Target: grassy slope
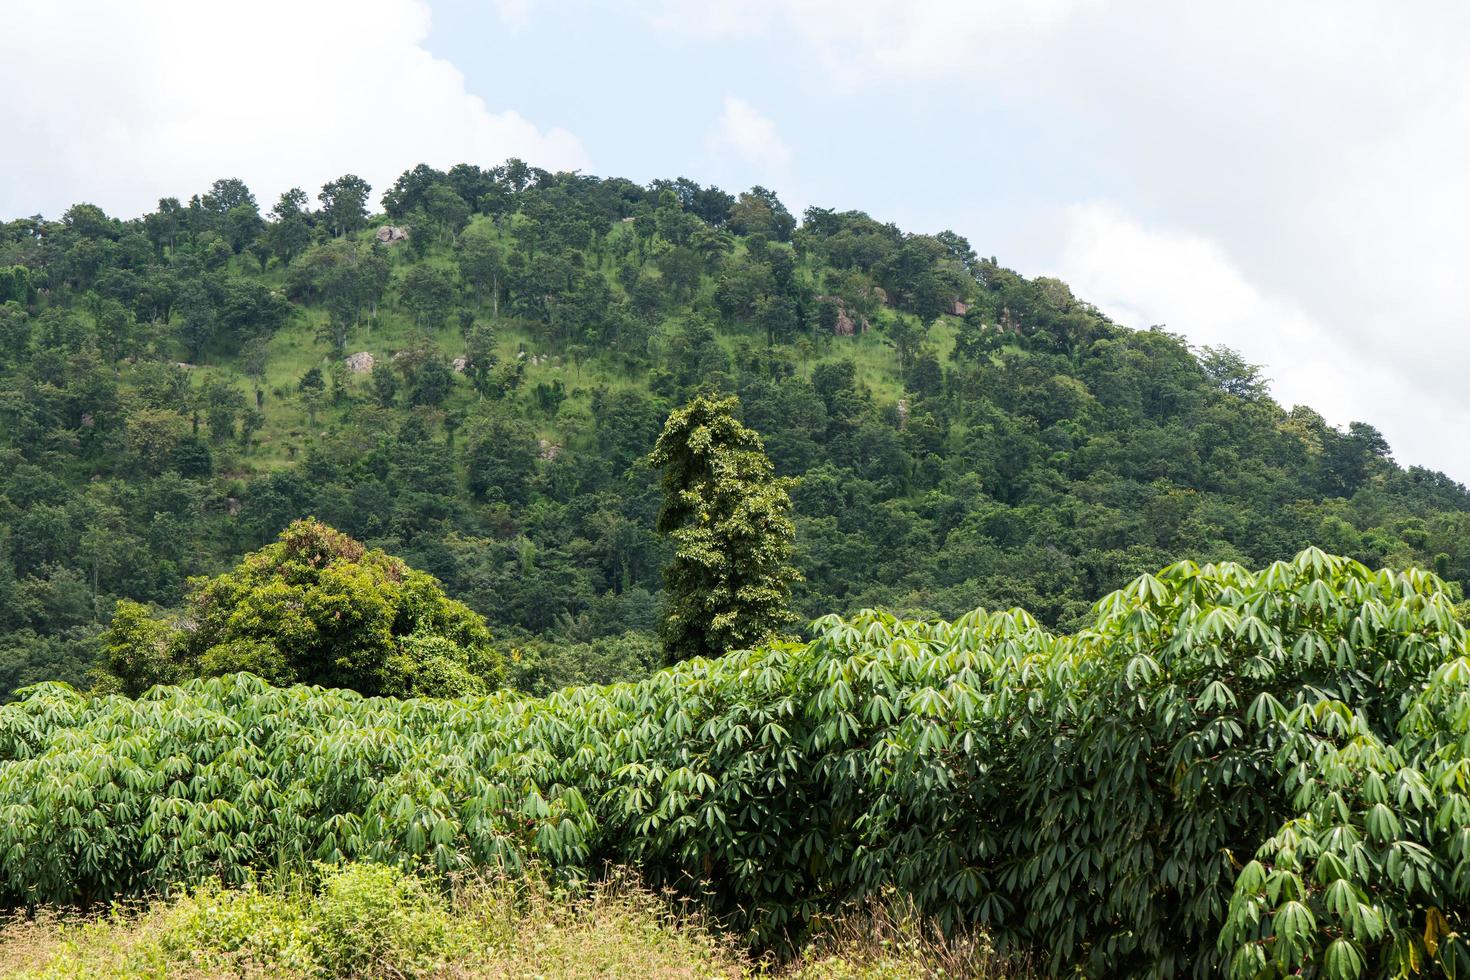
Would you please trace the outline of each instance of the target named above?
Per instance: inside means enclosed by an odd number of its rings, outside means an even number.
[[[219,462],[222,475],[241,477],[284,469],[300,459],[316,437],[330,432],[359,405],[332,406],[329,395],[312,428],[296,385],[311,367],[320,367],[325,375],[332,363],[330,344],[316,335],[326,316],[324,309],[296,307],[298,315],[271,338],[263,383],[265,425],[256,433],[251,449],[243,454],[231,447]],[[548,355],[538,364],[528,364],[517,401],[542,438],[563,445],[569,436],[533,404],[535,385],[561,381],[567,392],[567,411],[589,408],[593,390],[641,387],[644,381],[595,351],[581,365],[545,349],[504,315],[496,324],[501,362],[513,361],[518,352]],[[895,351],[886,340],[881,323],[903,314],[883,309],[873,330],[854,338],[825,338],[798,369],[807,376],[818,361],[840,355],[854,362],[859,386],[866,386],[880,403],[894,403],[904,394]],[[394,280],[375,317],[353,332],[346,346],[347,352],[367,351],[380,360],[424,335],[396,305],[393,296],[398,281],[414,261],[402,245],[390,249]],[[212,378],[221,378],[236,386],[253,406],[255,383],[246,376],[237,358],[211,358],[190,374],[197,387]],[[928,329],[928,344],[943,362],[953,345],[955,322],[945,317]],[[463,353],[463,340],[452,318],[428,334],[450,359]],[[741,342],[764,347],[763,333],[725,329],[719,335],[720,342],[731,354]],[[442,408],[447,412],[464,410],[479,397],[461,380]],[[276,287],[283,284],[283,273],[275,268],[261,278],[250,256],[233,258],[239,268]],[[451,263],[443,245],[435,245],[422,262],[448,269]],[[349,385],[360,401],[368,400],[368,376],[349,376]],[[479,216],[472,225],[476,233],[496,235],[490,220]],[[622,293],[609,262],[603,264],[614,292]],[[713,294],[714,283],[706,277],[701,293]],[[673,321],[665,321],[665,334],[673,328]],[[508,236],[499,234],[503,244],[509,246]],[[801,271],[810,278],[811,269],[805,265]],[[488,304],[480,313],[489,319]]]

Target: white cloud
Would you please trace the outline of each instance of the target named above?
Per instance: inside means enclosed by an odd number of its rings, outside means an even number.
[[[774,122],[745,101],[735,97],[725,97],[722,114],[707,139],[707,149],[713,155],[731,151],[753,166],[770,171],[779,171],[789,163],[791,154],[788,147],[778,134]]]
[[[1248,359],[1265,363],[1274,396],[1285,405],[1308,404],[1339,427],[1357,419],[1375,424],[1388,438],[1401,462],[1429,461],[1454,473],[1470,472],[1470,445],[1441,438],[1444,432],[1470,432],[1470,413],[1465,404],[1387,370],[1368,350],[1338,342],[1333,331],[1286,299],[1268,294],[1247,279],[1216,242],[1194,233],[1148,227],[1109,204],[1095,202],[1067,209],[1065,241],[1054,273],[1118,321],[1141,329],[1157,324],[1184,334],[1195,346],[1226,345],[1246,353]],[[1384,410],[1381,418],[1364,415],[1367,401]]]
[[[949,123],[950,140],[968,148],[1004,143],[1014,164],[990,174],[1015,213],[1007,235],[982,240],[975,229],[958,229],[1025,270],[1056,265],[1067,242],[1047,220],[1081,198],[1103,197],[1157,224],[1214,244],[1245,283],[1319,326],[1323,346],[1374,369],[1354,390],[1307,360],[1278,357],[1267,336],[1242,338],[1243,354],[1269,364],[1280,385],[1314,406],[1351,405],[1351,414],[1385,430],[1404,461],[1443,468],[1470,482],[1470,447],[1444,427],[1470,410],[1470,392],[1463,380],[1470,344],[1462,283],[1470,242],[1470,62],[1463,55],[1470,5],[1443,0],[1408,7],[1385,0],[1245,0],[1236,4],[1177,3],[1172,0],[1044,0],[1040,5],[958,0],[723,0],[710,16],[657,21],[688,33],[796,38],[834,83],[862,100],[868,90],[891,98],[894,86],[914,101],[961,92],[967,112]],[[1187,282],[1173,293],[1181,306],[1157,314],[1192,338],[1198,330]],[[1148,307],[1163,295],[1151,277],[1131,305]],[[965,213],[963,175],[956,174],[956,212]]]
[[[1098,6],[1101,0],[938,0],[711,0],[695,5],[668,0],[644,8],[652,25],[662,30],[707,39],[745,38],[776,30],[794,34],[812,49],[822,65],[840,81],[856,84],[904,78],[939,78],[983,66],[989,71],[1020,56],[1022,47],[1039,40],[1079,9]]]
[[[0,214],[58,213],[73,202],[85,199],[126,217],[152,208],[160,196],[188,196],[223,175],[244,178],[266,208],[282,190],[297,184],[311,191],[344,172],[359,173],[381,193],[401,171],[421,161],[444,167],[463,160],[490,165],[514,154],[549,169],[586,167],[586,156],[576,136],[559,129],[542,130],[513,111],[491,111],[482,99],[466,92],[462,73],[421,46],[430,26],[424,0],[260,0],[247,6],[180,0],[55,0],[8,9],[0,46],[0,130]]]
[[[515,30],[523,28],[529,23],[530,15],[530,5],[529,0],[496,0],[496,8],[499,15],[504,22]]]

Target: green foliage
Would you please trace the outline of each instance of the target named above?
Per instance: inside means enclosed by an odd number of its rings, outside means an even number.
[[[446,598],[433,578],[380,551],[372,550],[315,520],[302,520],[285,529],[278,542],[248,556],[233,572],[193,583],[181,627],[153,619],[142,605],[121,601],[102,640],[106,666],[123,692],[136,695],[156,684],[191,676],[211,676],[245,670],[281,685],[300,683],[349,688],[368,694],[443,696],[471,693],[498,685],[505,673],[502,657],[490,647],[490,635],[481,618],[457,601]]]
[[[154,685],[175,682],[183,678],[184,672],[174,649],[179,634],[166,623],[155,619],[146,606],[127,600],[120,600],[114,608],[112,620],[102,638],[103,665],[113,684],[122,693],[135,697]]]
[[[819,621],[816,640],[685,662],[639,683],[567,690],[540,701],[501,695],[457,701],[380,701],[340,691],[277,690],[240,675],[157,689],[140,700],[89,698],[46,684],[0,712],[0,869],[10,901],[66,901],[138,893],[183,878],[242,879],[251,868],[362,858],[451,871],[473,865],[516,867],[535,856],[577,877],[606,860],[633,862],[655,883],[710,882],[709,902],[766,942],[797,936],[834,911],[895,889],[949,931],[984,926],[1006,947],[1045,955],[1050,971],[1111,975],[1399,975],[1429,966],[1450,975],[1464,969],[1469,884],[1464,873],[1470,650],[1444,584],[1428,573],[1379,571],[1312,549],[1253,573],[1236,564],[1175,564],[1099,601],[1090,625],[1072,636],[1049,633],[1024,612],[973,613],[952,622],[906,622],[878,613]]]
[[[361,228],[365,224],[371,188],[362,178],[352,174],[347,174],[324,185],[318,198],[322,204],[322,219],[338,237]]]
[[[386,362],[375,363],[371,373],[371,383],[372,395],[377,404],[383,408],[392,408],[396,403],[399,386],[399,376],[391,364]]]
[[[665,497],[657,528],[674,541],[674,555],[664,574],[669,596],[663,636],[665,658],[670,662],[774,641],[798,619],[790,609],[791,585],[801,577],[791,563],[794,532],[788,491],[795,481],[777,477],[759,436],[735,419],[738,398],[700,397],[670,415],[647,463],[661,472]]]
[[[442,958],[451,937],[452,923],[438,898],[430,894],[420,882],[383,865],[366,864],[353,867],[327,879],[307,915],[309,941],[320,969],[332,976],[352,976],[388,972],[412,974]]]
[[[8,692],[48,680],[58,680],[80,687],[86,687],[99,657],[97,627],[90,624],[64,628],[42,635],[28,628],[0,635],[0,692]]]
[[[662,651],[657,637],[648,633],[630,632],[623,635],[576,643],[536,641],[513,648],[508,657],[510,687],[541,697],[566,687],[638,681],[662,665]]]
[[[454,284],[443,271],[424,265],[416,265],[403,280],[400,289],[402,304],[422,330],[440,327],[449,313],[454,299]]]

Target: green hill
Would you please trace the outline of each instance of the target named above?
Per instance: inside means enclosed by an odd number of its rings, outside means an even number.
[[[808,617],[869,606],[950,617],[976,606],[1026,606],[1046,625],[1076,626],[1097,597],[1179,557],[1264,564],[1314,544],[1371,564],[1430,566],[1458,590],[1470,579],[1470,493],[1441,474],[1395,466],[1379,433],[1364,423],[1339,432],[1306,407],[1283,409],[1266,396],[1257,370],[1227,350],[1193,351],[1176,335],[1121,329],[1054,279],[1025,280],[950,232],[911,234],[855,211],[808,210],[799,223],[766,189],[734,196],[683,179],[649,184],[539,171],[514,160],[500,167],[414,168],[383,195],[383,213],[369,214],[370,190],[349,174],[312,197],[294,191],[266,210],[234,179],[130,221],[79,203],[56,220],[19,219],[0,226],[0,691],[51,677],[80,682],[118,597],[177,607],[189,576],[218,573],[308,514],[429,572],[524,651],[643,649],[658,622],[666,545],[653,531],[659,498],[656,476],[641,464],[669,410],[701,390],[733,391],[781,474],[797,476],[798,611]]]

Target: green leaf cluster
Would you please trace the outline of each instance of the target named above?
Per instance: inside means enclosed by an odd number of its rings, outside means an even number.
[[[434,578],[381,551],[369,548],[314,519],[292,522],[276,542],[246,556],[236,568],[215,578],[194,580],[179,626],[153,619],[141,604],[120,601],[102,641],[111,682],[126,693],[139,694],[153,685],[186,678],[248,671],[281,686],[300,683],[349,688],[368,695],[447,696],[485,691],[504,681],[504,660],[491,646],[491,636],[482,618],[460,602],[447,598]]]

